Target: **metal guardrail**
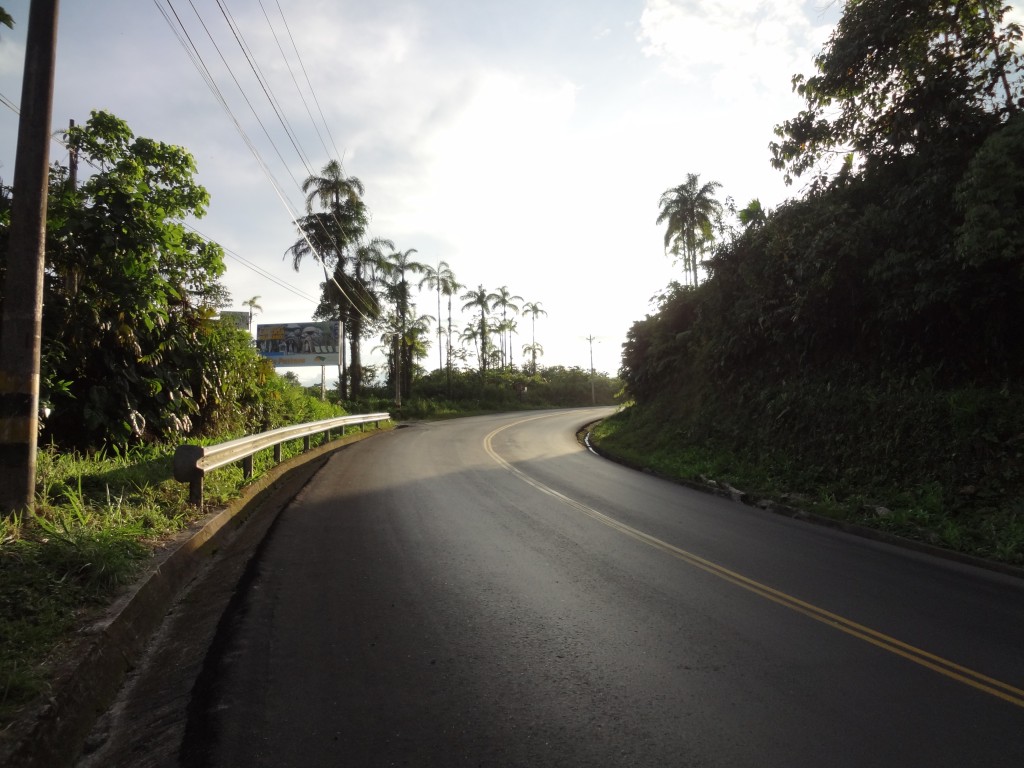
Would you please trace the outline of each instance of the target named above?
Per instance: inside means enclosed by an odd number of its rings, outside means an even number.
[[[310,439],[313,435],[327,433],[329,440],[331,431],[340,429],[343,436],[346,427],[359,426],[361,431],[364,424],[373,423],[379,429],[380,423],[392,419],[389,413],[351,415],[279,428],[274,430],[210,446],[188,445],[178,445],[173,460],[173,476],[175,480],[189,484],[189,502],[200,507],[203,502],[203,481],[206,473],[236,462],[241,462],[245,479],[251,478],[253,474],[253,456],[261,450],[274,447],[274,462],[281,462],[281,444],[296,439],[304,439],[304,450],[310,450]]]

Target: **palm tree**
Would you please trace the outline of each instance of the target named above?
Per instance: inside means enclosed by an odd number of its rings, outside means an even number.
[[[482,359],[479,342],[480,338],[480,327],[478,322],[474,320],[466,325],[466,326],[460,334],[459,339],[463,344],[472,343],[474,347],[478,360]]]
[[[306,201],[308,213],[313,211],[312,205],[314,200],[319,200],[322,209],[334,211],[340,209],[345,202],[352,203],[361,203],[365,190],[361,181],[356,177],[346,177],[340,163],[336,160],[331,160],[322,168],[320,176],[310,176],[302,183],[302,191],[307,194]]]
[[[500,342],[502,367],[506,366],[506,349],[504,332],[508,331],[508,363],[511,363],[511,337],[514,330],[514,320],[510,323],[507,318],[508,310],[519,313],[519,306],[513,302],[523,301],[523,297],[511,294],[507,286],[501,286],[492,301],[491,310],[501,308],[502,318],[500,329]]]
[[[477,341],[479,345],[478,355],[480,366],[481,377],[486,379],[487,364],[490,353],[489,344],[488,314],[494,301],[500,297],[496,294],[487,292],[482,283],[477,289],[468,291],[460,297],[465,302],[462,309],[466,310],[475,309],[479,310]]]
[[[362,198],[365,189],[358,177],[345,177],[341,164],[333,159],[322,168],[320,176],[312,175],[303,182],[302,188],[306,195],[306,215],[295,221],[300,237],[285,253],[292,256],[292,267],[298,272],[302,259],[311,255],[324,269],[323,295],[321,302],[337,307],[336,319],[343,322],[343,333],[349,336],[352,349],[350,373],[352,397],[357,396],[361,389],[361,370],[359,348],[364,319],[368,319],[366,293],[359,271],[358,251],[368,223],[368,212]],[[340,379],[342,399],[347,399],[345,383],[346,366],[343,361]],[[355,260],[354,280],[349,279],[349,255]],[[321,210],[314,212],[314,203],[318,203]]]
[[[447,367],[450,378],[451,336],[451,297],[463,287],[457,281],[448,263],[442,260],[438,264],[436,268],[426,265],[424,271],[424,276],[417,285],[421,290],[425,285],[430,289],[435,290],[437,295],[438,340],[439,356],[439,370],[446,367],[445,360],[442,356],[443,351],[441,343],[442,327],[440,322],[441,314],[441,297],[443,293],[448,299],[447,333],[449,341],[447,347]]]
[[[247,300],[241,302],[242,306],[249,307],[248,326],[250,333],[252,329],[252,322],[256,311],[262,311],[263,307],[257,302],[261,297],[256,295]]]
[[[345,251],[362,237],[368,222],[368,213],[362,198],[364,187],[358,177],[345,177],[341,164],[332,159],[322,168],[320,176],[312,175],[303,182],[302,189],[306,196],[307,215],[296,222],[302,236],[289,250],[293,258],[293,267],[297,272],[303,256],[312,255],[322,261],[327,268],[341,262],[344,271]],[[319,203],[320,211],[314,211],[314,201]]]
[[[350,330],[349,336],[351,355],[350,371],[352,384],[352,397],[361,395],[363,374],[361,352],[361,343],[371,323],[379,319],[383,311],[379,297],[376,292],[377,276],[387,258],[385,254],[395,249],[392,241],[384,238],[360,239],[352,252],[350,276],[347,283],[352,287],[345,292],[346,302],[343,315]]]
[[[531,359],[531,375],[536,375],[537,371],[537,357],[544,355],[543,346],[535,342],[532,343],[524,345],[522,349],[523,354]]]
[[[428,353],[428,342],[432,323],[436,321],[434,317],[427,315],[422,315],[408,319],[403,340],[403,348],[404,356],[402,361],[403,373],[403,388],[407,396],[411,394],[412,383],[417,362],[425,358]]]
[[[767,213],[758,198],[753,198],[746,207],[738,212],[738,216],[741,223],[745,229],[758,228],[764,225],[767,220]]]
[[[543,349],[537,343],[535,337],[535,324],[537,317],[542,315],[546,316],[547,312],[541,308],[541,302],[527,302],[522,309],[523,316],[531,316],[531,344],[529,347],[531,350],[531,375],[536,375],[537,369],[536,359],[538,351],[543,355]],[[526,354],[527,347],[524,347],[524,354]]]
[[[722,205],[714,196],[716,190],[722,186],[718,182],[710,181],[701,186],[698,174],[688,174],[686,183],[666,190],[658,201],[661,211],[657,219],[658,224],[666,223],[665,250],[677,256],[682,255],[684,270],[694,286],[698,284],[699,254],[703,253],[714,239],[713,223],[722,214]]]
[[[400,372],[401,366],[399,348],[399,334],[395,329],[397,325],[397,318],[391,315],[381,330],[380,345],[374,348],[374,352],[384,352],[388,371],[387,384],[389,389],[394,392],[396,405],[401,406],[401,391]]]
[[[397,314],[391,313],[383,327],[380,338],[381,344],[375,350],[386,352],[389,375],[389,382],[396,394],[396,402],[411,395],[412,382],[417,361],[426,357],[428,348],[424,340],[430,335],[431,325],[435,320],[432,316],[424,315],[406,319],[404,333],[401,329],[402,322]]]
[[[497,352],[498,356],[498,362],[503,369],[507,369],[512,363],[511,335],[516,330],[517,325],[515,320],[506,318],[498,321],[492,328],[492,332],[497,335],[499,343]],[[510,343],[506,347],[506,339]]]
[[[386,288],[388,296],[395,304],[400,345],[401,362],[404,368],[402,388],[404,395],[408,396],[411,385],[411,355],[407,338],[407,329],[411,306],[408,283],[406,279],[406,272],[420,273],[424,271],[425,265],[412,259],[412,254],[417,253],[416,249],[410,249],[404,252],[393,252],[380,260],[380,267],[387,279]]]
[[[412,260],[412,254],[417,253],[416,249],[409,249],[404,252],[394,252],[384,257],[380,262],[380,267],[388,279],[387,286],[389,296],[395,303],[401,328],[403,334],[410,307],[409,287],[406,278],[406,272],[421,273],[427,268],[423,263]]]

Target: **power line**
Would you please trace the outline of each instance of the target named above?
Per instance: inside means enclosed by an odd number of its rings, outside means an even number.
[[[180,31],[171,23],[166,11],[156,2],[157,8],[168,22],[176,36],[221,104],[229,113],[236,125],[238,124],[210,73],[183,26]],[[319,300],[283,280],[235,252],[218,243],[225,254],[236,260],[243,266],[280,287],[307,301],[318,304]],[[16,103],[0,92],[0,103],[19,116],[20,110]],[[184,223],[185,227],[210,242],[216,242],[191,225]],[[63,147],[68,145],[60,138],[60,131],[51,135],[51,140]]]
[[[292,220],[299,220],[280,185],[236,116],[171,1],[167,0],[167,10],[157,0],[154,3],[216,100],[224,110],[268,179]],[[298,143],[297,136],[282,112],[279,102],[273,94],[241,32],[227,8],[218,0],[218,5],[295,150],[310,176],[314,175],[307,159]],[[278,157],[287,170],[288,165],[241,84],[233,72],[224,55],[192,0],[188,0],[196,16]],[[222,246],[225,253],[247,268],[279,286],[308,301],[317,302],[317,300],[236,253]],[[277,2],[279,12],[327,134],[337,153],[337,148],[281,7]],[[323,147],[330,154],[279,40],[261,1],[260,6],[274,35],[280,52]],[[322,257],[306,235],[302,234],[312,252],[323,268],[325,280],[332,282],[360,314],[367,318],[358,305],[327,271]],[[0,92],[0,103],[16,114],[20,114],[20,109],[13,101]],[[62,146],[67,146],[57,133],[51,139]],[[292,180],[300,190],[302,186],[289,170]],[[194,228],[188,227],[206,239],[211,240]]]
[[[313,303],[319,303],[319,300],[264,269],[248,259],[218,243],[225,254],[238,261],[241,265],[299,297]],[[185,224],[187,228],[210,242],[216,242],[190,224]]]
[[[294,183],[298,186],[298,182],[266,127],[209,28],[192,0],[188,0],[190,6],[222,62],[274,151]],[[226,110],[249,148],[280,195],[284,195],[280,185],[267,166],[259,152],[231,110],[197,48],[189,36],[189,40],[196,54],[196,58],[212,84],[219,101]],[[186,35],[188,35],[180,18],[174,14]],[[290,204],[285,205],[294,219]],[[172,0],[166,0],[169,7],[173,8]]]
[[[224,0],[217,0],[217,4],[254,75],[259,84],[300,160],[306,169],[308,175],[312,175],[312,169],[305,154],[300,146],[288,120],[283,113],[279,103],[274,95],[271,87],[258,65],[243,35],[226,6]]]
[[[295,55],[304,76],[307,86],[315,104],[328,137],[334,150],[334,155],[341,162],[342,158],[331,133],[330,129],[303,62],[299,49],[296,44],[289,25],[279,2],[276,3],[281,19]],[[309,108],[302,93],[302,89],[296,81],[287,57],[282,49],[282,54],[293,80],[306,108],[309,114]],[[310,118],[315,128],[325,151],[325,155],[329,157],[333,155],[325,143],[314,118],[310,113]],[[261,9],[263,7],[262,0],[260,0]],[[270,24],[269,16],[267,18],[268,24]],[[275,41],[277,36],[275,31]]]
[[[20,110],[19,106],[10,99],[4,95],[5,94],[0,93],[0,103],[1,103],[15,114],[20,116]]]
[[[293,222],[298,222],[298,217],[273,174],[227,103],[202,57],[173,6],[172,0],[165,0],[189,44],[177,32],[174,24],[160,6],[158,0],[154,0],[165,19],[172,28],[188,54],[221,105],[225,109],[241,136],[270,182]],[[259,116],[244,89],[192,0],[188,0],[189,4],[215,49],[222,62],[280,160],[297,186],[301,188]],[[298,227],[300,234],[323,269],[325,280],[332,283],[364,319],[371,320],[333,276],[328,274],[324,260],[303,228]],[[219,6],[247,60],[259,80],[258,68],[250,58],[242,36],[232,25],[229,13],[221,0],[217,0]],[[312,177],[313,174],[295,141],[293,146]],[[265,87],[265,94],[277,113],[274,99]],[[278,114],[279,119],[286,128],[287,133],[288,128],[282,116]]]

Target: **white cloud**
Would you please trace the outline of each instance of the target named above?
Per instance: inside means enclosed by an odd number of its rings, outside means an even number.
[[[712,82],[715,97],[727,100],[760,100],[782,88],[787,88],[793,74],[808,70],[813,56],[827,39],[829,28],[823,20],[816,20],[805,14],[802,0],[735,0],[729,4],[710,0],[647,0],[637,35],[646,55],[661,61],[664,71],[688,83]]]
[[[523,221],[529,212],[543,211],[552,194],[552,179],[564,178],[563,162],[567,125],[573,111],[574,90],[570,82],[537,82],[511,73],[495,71],[481,74],[466,83],[467,93],[459,111],[449,115],[447,121],[433,125],[431,134],[421,138],[427,165],[423,170],[430,183],[417,197],[413,214],[418,224],[434,226],[442,230],[469,232],[470,238],[509,229],[510,221]]]

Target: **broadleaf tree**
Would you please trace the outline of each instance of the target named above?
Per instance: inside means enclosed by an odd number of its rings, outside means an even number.
[[[206,190],[195,181],[195,159],[184,148],[134,135],[124,121],[107,112],[95,111],[85,124],[68,128],[66,142],[78,158],[97,170],[74,187],[69,167],[51,167],[44,295],[41,400],[50,413],[44,421],[44,439],[85,447],[106,443],[125,444],[144,439],[171,439],[201,431],[216,419],[230,379],[219,352],[211,358],[212,345],[227,344],[237,355],[235,363],[259,367],[244,333],[227,339],[211,326],[210,319],[228,298],[220,280],[225,270],[222,249],[184,226],[185,217],[202,217],[209,200]]]
[[[793,88],[805,101],[805,110],[774,129],[779,140],[771,144],[773,166],[786,172],[787,182],[815,168],[824,175],[832,162],[842,161],[842,170],[873,163],[884,164],[915,153],[974,149],[999,124],[1021,110],[1023,62],[1017,49],[1022,29],[1006,20],[1007,6],[1000,0],[849,0],[829,41],[813,62],[818,73],[810,77],[793,76]]]

